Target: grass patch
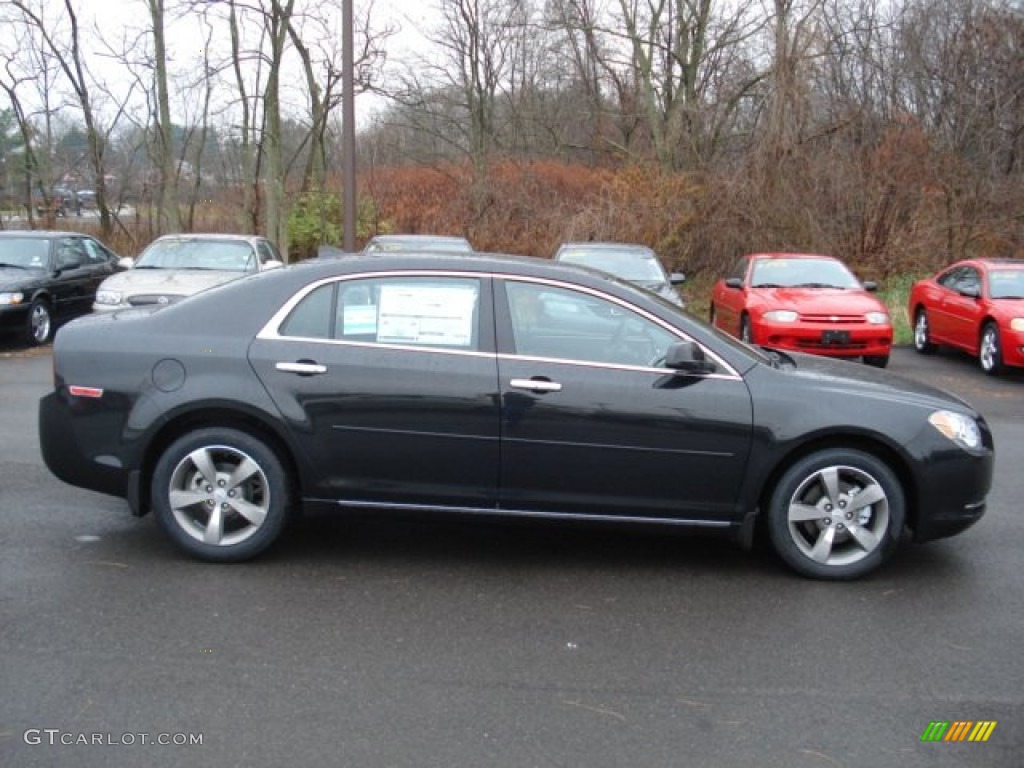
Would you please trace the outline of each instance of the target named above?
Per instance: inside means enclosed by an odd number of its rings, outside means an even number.
[[[920,278],[916,276],[907,275],[891,276],[884,281],[880,281],[880,286],[877,295],[888,309],[893,323],[895,345],[907,345],[912,343],[913,332],[907,308],[912,285]]]

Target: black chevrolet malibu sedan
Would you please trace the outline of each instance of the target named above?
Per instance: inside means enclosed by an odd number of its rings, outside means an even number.
[[[170,536],[189,553],[212,562],[252,558],[274,542],[299,506],[387,513],[391,511],[610,522],[718,531],[748,545],[762,529],[782,560],[802,575],[846,580],[871,572],[893,552],[905,528],[920,542],[960,533],[981,518],[992,477],[994,441],[983,417],[955,396],[880,371],[804,355],[763,351],[729,338],[652,294],[602,275],[546,261],[511,257],[401,254],[319,261],[245,278],[162,309],[132,310],[77,320],[59,331],[54,344],[54,390],[40,402],[41,447],[48,467],[67,483],[126,498],[136,516],[152,509]]]

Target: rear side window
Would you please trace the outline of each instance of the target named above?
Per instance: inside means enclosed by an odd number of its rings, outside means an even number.
[[[480,282],[475,278],[418,277],[395,277],[340,281],[318,287],[308,295],[293,309],[279,329],[279,334],[283,336],[395,345],[432,347],[472,351],[478,349]]]

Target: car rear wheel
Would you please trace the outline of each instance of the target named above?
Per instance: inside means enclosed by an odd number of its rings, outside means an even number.
[[[995,323],[989,322],[984,327],[982,331],[979,348],[979,365],[986,374],[993,375],[1000,373],[1003,369],[1000,334],[998,328]]]
[[[914,342],[914,347],[917,352],[923,354],[929,354],[935,351],[935,345],[930,341],[929,330],[929,325],[926,311],[922,308],[917,310],[915,317],[913,338]]]
[[[263,552],[278,538],[287,520],[290,495],[290,479],[278,455],[262,441],[245,432],[228,428],[209,428],[190,433],[178,439],[163,452],[156,465],[152,482],[152,501],[161,524],[176,543],[194,556],[208,561],[233,562],[249,559]]]
[[[818,579],[843,580],[858,578],[877,568],[895,549],[902,531],[905,517],[904,495],[898,479],[888,466],[873,455],[856,450],[826,449],[809,455],[798,461],[783,474],[772,495],[768,513],[768,529],[774,549],[785,563],[802,575]]]
[[[26,323],[25,333],[27,342],[34,346],[45,344],[50,340],[53,330],[53,321],[49,304],[43,299],[36,299],[31,305]]]

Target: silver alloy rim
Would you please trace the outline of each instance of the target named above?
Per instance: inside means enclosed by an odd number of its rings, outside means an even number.
[[[992,328],[987,328],[983,333],[980,352],[980,360],[982,368],[987,371],[994,369],[997,352],[996,333]]]
[[[919,312],[915,328],[915,343],[918,349],[922,349],[928,344],[928,327],[927,318],[924,312]]]
[[[49,313],[46,307],[42,304],[38,304],[31,310],[31,330],[34,340],[38,343],[42,343],[48,338],[49,334],[51,321]]]
[[[221,547],[231,546],[247,540],[261,528],[267,516],[271,500],[267,478],[258,464],[244,452],[229,446],[214,445],[196,449],[180,461],[173,471],[168,490],[170,506],[174,517],[181,529],[194,539],[210,546]]]
[[[800,551],[811,560],[826,566],[844,566],[863,560],[882,545],[889,523],[889,503],[884,490],[875,478],[863,470],[848,466],[830,466],[814,472],[801,483],[789,502],[787,513],[789,533]]]

